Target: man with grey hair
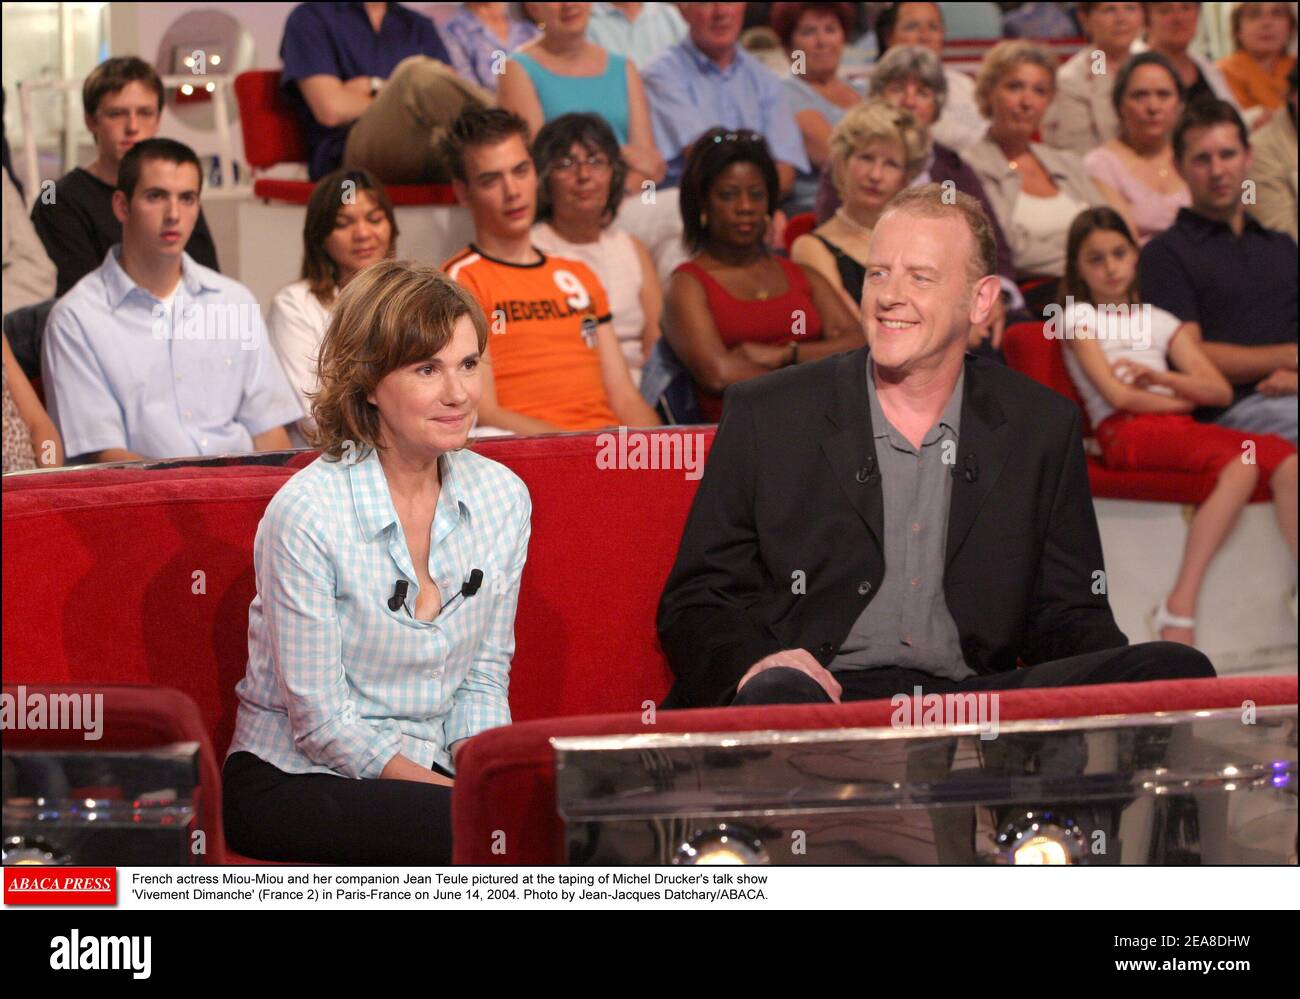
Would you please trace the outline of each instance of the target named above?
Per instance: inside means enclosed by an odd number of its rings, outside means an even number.
[[[1191,647],[1158,641],[1129,647],[1108,606],[1101,546],[1089,488],[1078,406],[1012,370],[965,353],[970,324],[984,322],[999,293],[990,223],[975,199],[932,185],[901,192],[879,221],[870,240],[862,304],[867,346],[738,384],[726,392],[723,417],[659,608],[658,631],[677,681],[664,707],[833,702],[890,697],[919,687],[929,693],[1214,676],[1209,659]]]

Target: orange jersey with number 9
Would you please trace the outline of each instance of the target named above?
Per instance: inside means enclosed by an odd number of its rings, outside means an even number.
[[[487,350],[491,362],[498,403],[504,408],[574,430],[605,427],[618,424],[604,386],[595,331],[599,323],[611,321],[606,291],[591,270],[582,262],[543,255],[540,262],[524,266],[489,257],[472,244],[443,264],[443,270],[472,293],[483,309],[489,330]]]

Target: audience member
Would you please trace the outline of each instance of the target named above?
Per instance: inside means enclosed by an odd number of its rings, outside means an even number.
[[[882,58],[894,46],[909,45],[930,49],[941,61],[946,33],[941,6],[936,3],[900,3],[888,5],[875,24]],[[946,65],[942,70],[947,86],[942,112],[931,129],[935,142],[961,153],[980,139],[986,127],[977,105],[974,82],[968,74]]]
[[[483,425],[517,433],[538,433],[606,427],[611,425],[652,426],[660,421],[637,391],[613,329],[605,289],[582,261],[553,258],[531,245],[531,229],[536,215],[538,179],[527,143],[528,126],[520,117],[502,109],[467,109],[453,124],[446,137],[446,154],[458,200],[468,209],[475,226],[475,241],[444,263],[443,269],[471,292],[487,316],[492,335],[481,365],[483,389],[478,418]]]
[[[38,468],[56,467],[63,464],[62,444],[57,430],[23,371],[16,361],[6,335],[3,339],[3,426],[2,469],[4,474]]]
[[[1293,239],[1297,238],[1297,69],[1294,62],[1288,75],[1289,93],[1285,111],[1277,114],[1253,135],[1254,164],[1250,174],[1256,182],[1256,204],[1247,208],[1264,227],[1288,233]]]
[[[1081,155],[1118,135],[1119,123],[1112,96],[1113,87],[1117,72],[1127,59],[1143,23],[1141,3],[1078,3],[1076,8],[1088,42],[1057,70],[1055,98],[1042,119],[1042,139],[1046,145]]]
[[[1138,247],[1123,219],[1109,207],[1081,212],[1068,233],[1067,270],[1061,286],[1067,368],[1082,398],[1108,468],[1123,471],[1189,472],[1215,475],[1216,484],[1189,522],[1182,560],[1173,588],[1149,617],[1153,638],[1194,645],[1198,598],[1205,573],[1261,478],[1269,483],[1283,537],[1295,558],[1297,550],[1297,459],[1295,446],[1273,434],[1254,434],[1196,423],[1190,414],[1198,406],[1226,406],[1233,398],[1232,388],[1207,355],[1195,328],[1162,309],[1140,306],[1136,289]]]
[[[378,260],[395,255],[398,228],[393,207],[384,187],[367,171],[344,169],[332,172],[318,182],[307,204],[303,234],[303,254],[300,279],[282,288],[273,298],[266,320],[270,339],[289,383],[298,396],[305,414],[311,413],[311,397],[318,389],[317,362],[338,293],[365,267]],[[314,427],[308,414],[295,429],[295,444],[308,442]]]
[[[617,135],[628,170],[625,182],[629,193],[639,193],[643,181],[662,182],[666,165],[655,145],[645,90],[635,65],[625,58],[606,51],[586,37],[590,3],[533,3],[530,8],[544,29],[540,36],[520,48],[508,62],[499,90],[500,107],[520,115],[534,137],[544,123],[567,113],[588,112],[602,115]]]
[[[830,162],[830,132],[848,109],[861,102],[862,94],[838,76],[847,35],[853,26],[853,5],[845,3],[776,3],[772,10],[772,26],[780,40],[787,66],[783,81],[787,98],[798,125],[811,169],[797,174],[793,190],[784,208],[791,215],[812,210],[819,183],[819,175]]]
[[[490,105],[494,100],[491,91],[457,74],[450,64],[452,59],[431,20],[401,3],[300,3],[286,20],[280,51],[282,63],[281,87],[303,121],[310,177],[315,181],[341,165],[366,169],[387,184],[445,183],[449,175],[437,158],[441,135],[460,109],[468,104]]]
[[[56,295],[63,296],[83,277],[99,268],[110,247],[122,241],[122,226],[113,209],[113,197],[122,158],[136,143],[156,137],[164,103],[164,88],[156,71],[147,63],[135,57],[116,57],[99,64],[86,78],[81,92],[85,123],[95,142],[96,158],[85,167],[75,167],[57,181],[51,197],[37,196],[32,212],[33,224],[58,272]],[[218,271],[216,248],[201,210],[185,251],[197,264]]]
[[[1266,229],[1244,211],[1243,190],[1252,167],[1248,131],[1239,113],[1224,101],[1202,101],[1187,107],[1174,130],[1173,145],[1176,166],[1189,187],[1193,205],[1180,211],[1173,226],[1150,241],[1142,251],[1139,265],[1140,297],[1187,323],[1203,338],[1207,355],[1234,386],[1233,402],[1227,409],[1202,407],[1195,416],[1233,429],[1257,433],[1276,433],[1295,445],[1297,438],[1297,243],[1287,234]]]
[[[459,751],[473,735],[511,722],[508,694],[515,614],[530,535],[531,502],[523,482],[509,470],[465,447],[482,387],[478,365],[487,337],[483,314],[467,293],[428,266],[380,261],[344,290],[321,354],[321,394],[313,406],[324,454],[287,481],[271,500],[257,530],[253,554],[257,591],[248,612],[248,666],[236,689],[239,701],[235,732],[222,772],[225,830],[233,849],[262,860],[356,864],[448,864],[451,860],[451,792]],[[464,587],[473,576],[481,582],[476,592]]]
[[[92,461],[118,461],[284,449],[291,445],[285,428],[302,414],[269,345],[257,300],[245,287],[193,261],[184,250],[199,217],[202,176],[198,159],[187,146],[170,140],[154,139],[134,144],[120,164],[112,208],[122,228],[122,244],[109,249],[102,264],[59,300],[49,317],[42,346],[45,395],[68,454]]]
[[[967,329],[982,321],[998,296],[992,235],[977,201],[933,185],[901,192],[874,229],[863,309],[868,346],[733,388],[659,606],[657,632],[677,681],[664,707],[841,702],[938,693],[1214,676],[1213,667],[1201,652],[1173,643],[1128,645],[1095,578],[1104,561],[1089,485],[1078,410],[1072,402],[1005,367],[966,355]]]
[[[1037,40],[1070,39],[1080,35],[1080,29],[1070,9],[1074,5],[1058,2],[1028,2],[1016,4],[1002,16],[1003,37]]]
[[[1197,34],[1202,3],[1196,2],[1156,2],[1142,4],[1146,27],[1145,38],[1134,43],[1131,50],[1138,52],[1149,49],[1160,53],[1170,60],[1176,69],[1183,87],[1185,105],[1204,98],[1217,98],[1236,104],[1236,100],[1221,71],[1213,61],[1191,47]]]
[[[53,298],[55,294],[58,274],[55,266],[48,255],[29,218],[22,197],[10,178],[8,171],[0,172],[0,182],[3,188],[3,235],[0,244],[0,260],[2,264],[2,288],[0,299],[4,314]]]
[[[755,132],[714,129],[701,136],[692,151],[682,183],[681,209],[687,244],[695,256],[676,270],[666,290],[664,333],[673,351],[689,371],[697,388],[699,408],[706,419],[716,422],[722,411],[722,392],[729,386],[772,370],[862,346],[861,323],[836,289],[815,270],[771,254],[765,239],[778,195],[777,167],[761,135]]]
[[[1053,98],[1055,60],[1050,52],[1032,42],[1007,40],[997,44],[985,55],[976,85],[981,111],[991,121],[984,139],[962,154],[980,179],[1008,243],[1018,279],[1033,286],[1025,297],[1032,313],[1053,298],[1055,282],[1041,279],[1062,277],[1065,267],[1065,236],[1073,219],[1083,208],[1104,204],[1104,199],[1088,177],[1078,156],[1034,141],[1045,111]]]
[[[650,102],[656,145],[668,163],[667,184],[680,183],[689,149],[704,133],[715,127],[733,130],[749,129],[763,136],[776,160],[781,198],[788,194],[798,171],[808,172],[809,166],[796,122],[779,80],[752,56],[737,46],[744,15],[745,3],[683,4],[682,13],[689,26],[689,36],[663,53],[646,68],[645,83]]]
[[[587,31],[589,39],[609,52],[623,57],[633,62],[642,71],[666,49],[681,42],[689,30],[675,3],[662,2],[646,3],[610,3],[602,2],[593,4]]]
[[[1285,102],[1287,91],[1286,77],[1296,58],[1287,52],[1296,32],[1297,18],[1295,4],[1286,2],[1248,2],[1235,4],[1231,16],[1231,28],[1234,51],[1217,63],[1247,121],[1255,128],[1264,125]]]
[[[1112,95],[1121,125],[1119,135],[1084,155],[1084,166],[1097,188],[1126,221],[1142,246],[1154,235],[1170,227],[1180,209],[1190,205],[1190,194],[1173,161],[1171,136],[1183,104],[1182,82],[1173,64],[1159,52],[1149,51],[1132,56],[1118,72]]]
[[[860,304],[871,232],[889,201],[921,172],[930,154],[929,138],[910,113],[879,97],[853,108],[838,122],[830,138],[831,173],[841,201],[833,216],[810,233],[796,239],[791,248],[791,260],[814,269],[842,294],[847,305],[856,313]]]
[[[538,221],[532,232],[533,246],[554,257],[580,260],[590,268],[608,294],[614,331],[635,384],[639,385],[641,370],[659,334],[663,294],[653,262],[644,246],[631,234],[611,227],[622,201],[623,175],[628,171],[613,131],[600,116],[589,114],[566,114],[544,125],[533,143],[533,157],[538,178]]]
[[[986,343],[995,351],[999,348],[1008,313],[1018,313],[1024,309],[1024,300],[1016,283],[1010,250],[980,180],[970,166],[952,149],[932,141],[931,126],[941,113],[946,97],[946,79],[938,57],[928,47],[893,46],[876,65],[871,78],[870,98],[880,98],[911,113],[917,125],[924,131],[929,153],[910,186],[939,183],[976,198],[989,217],[997,248],[997,272],[1005,294],[994,306],[987,326],[972,330],[973,342]],[[832,218],[841,201],[829,170],[823,172],[815,214],[820,225]]]
[[[511,16],[508,2],[468,2],[460,5],[461,9],[442,25],[440,34],[453,66],[462,78],[473,82],[486,90],[495,92],[505,68],[506,56],[537,35],[538,29],[534,22]]]

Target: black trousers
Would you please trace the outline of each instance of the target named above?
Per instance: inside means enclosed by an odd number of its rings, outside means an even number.
[[[1191,678],[1216,676],[1210,661],[1194,648],[1176,643],[1151,642],[1081,655],[996,674],[951,681],[903,667],[835,672],[845,702],[887,698],[900,693],[912,696],[916,687],[929,694]],[[1011,741],[998,739],[979,743],[981,757],[993,772],[1055,777],[1085,773],[1088,760],[1086,739],[1079,733],[1065,733],[1055,738],[1023,736]],[[1125,802],[1101,799],[1060,803],[1045,799],[1038,807],[1068,816],[1084,833],[1089,850],[1088,864],[1110,865],[1120,863],[1119,824]],[[822,688],[801,671],[777,667],[753,677],[731,701],[734,705],[830,702]],[[932,810],[935,861],[942,864],[974,864],[988,849],[977,849],[975,808],[954,807]],[[950,776],[955,743],[932,745],[920,742],[909,751],[907,771],[910,780],[931,781]],[[990,805],[994,826],[1000,830],[1009,820],[1024,816],[1024,806]]]
[[[1095,652],[994,674],[976,676],[960,681],[939,678],[910,668],[892,667],[839,671],[834,674],[843,689],[843,702],[888,698],[900,693],[912,694],[919,685],[924,693],[949,693],[984,690],[1020,689],[1172,679],[1211,678],[1217,674],[1206,656],[1190,646],[1169,642],[1151,642]],[[815,681],[798,670],[782,667],[765,671],[752,678],[730,702],[734,705],[750,705],[829,702],[829,697]]]
[[[333,774],[289,774],[247,752],[237,752],[227,758],[223,770],[223,809],[226,838],[230,848],[247,857],[273,861],[362,865],[443,865],[451,862],[451,788],[405,780],[369,779],[356,780]],[[437,772],[452,776],[435,764]]]

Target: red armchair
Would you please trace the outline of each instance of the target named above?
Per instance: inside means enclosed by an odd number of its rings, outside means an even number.
[[[303,162],[308,158],[296,112],[279,91],[280,70],[251,70],[237,75],[234,84],[246,157],[255,174],[253,193],[259,198],[306,205],[314,185],[312,181],[257,177],[256,173],[281,163]],[[450,185],[386,185],[386,190],[395,206],[455,204],[455,197]]]

